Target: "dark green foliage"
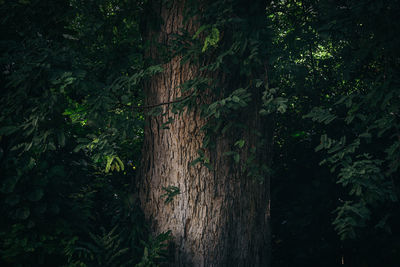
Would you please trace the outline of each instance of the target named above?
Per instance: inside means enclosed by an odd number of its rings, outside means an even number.
[[[153,70],[142,71],[141,47],[136,14],[141,13],[141,5],[124,1],[4,1],[0,2],[2,38],[0,45],[1,84],[0,139],[0,198],[2,218],[0,222],[0,266],[129,266],[140,263],[145,250],[156,258],[161,252],[158,247],[167,238],[155,239],[153,247],[146,248],[142,242],[149,240],[145,223],[132,192],[132,182],[140,157],[143,117],[132,108],[142,102],[137,86],[140,79]],[[152,259],[155,265],[159,259]]]
[[[167,245],[165,242],[171,238],[170,231],[165,232],[159,235],[155,238],[150,237],[147,242],[143,242],[144,248],[143,256],[140,262],[135,267],[153,267],[158,266],[164,264],[168,264],[169,259],[168,256]]]
[[[271,87],[278,87],[283,97],[287,98],[288,111],[279,118],[276,147],[279,169],[277,176],[290,176],[297,187],[299,183],[294,180],[302,178],[305,192],[296,192],[303,201],[303,194],[309,194],[311,199],[305,203],[292,200],[291,183],[287,178],[273,182],[279,189],[281,196],[275,195],[275,202],[286,202],[285,197],[290,196],[285,206],[306,211],[311,207],[315,208],[322,204],[333,214],[329,215],[324,211],[315,211],[323,218],[319,224],[332,223],[342,243],[326,231],[314,236],[328,241],[330,246],[310,246],[320,254],[335,253],[336,263],[340,263],[342,255],[345,263],[354,266],[397,266],[399,261],[399,234],[395,226],[399,219],[398,192],[398,162],[399,157],[398,140],[399,121],[397,117],[400,105],[398,88],[399,76],[399,53],[396,47],[400,41],[398,37],[399,27],[394,22],[399,11],[399,1],[280,1],[271,6],[270,17],[278,30],[275,42],[281,51],[274,53]],[[289,226],[279,225],[293,216],[291,211],[287,211],[285,219],[274,222],[279,233]],[[276,240],[281,240],[277,254],[282,249],[290,250],[293,244],[282,242],[281,237],[290,238],[285,233]],[[308,159],[302,164],[315,167],[311,169],[291,161],[293,157],[298,161],[299,156]],[[300,250],[297,257],[309,254],[308,258],[314,258],[315,252]],[[293,168],[309,171],[301,175],[292,176]],[[287,134],[302,131],[306,134],[295,139]],[[302,236],[299,232],[295,232],[305,244],[312,238]],[[305,224],[316,229],[320,227],[316,222],[309,221]],[[320,198],[312,200],[313,196],[318,196],[317,189],[326,192]],[[319,189],[312,186],[310,180],[318,179]],[[314,146],[319,156],[312,156],[310,146]],[[332,173],[327,173],[317,166],[318,162]],[[319,260],[314,266],[320,266],[323,261]]]
[[[262,183],[269,170],[268,163],[258,161],[265,156],[266,145],[268,139],[267,130],[255,125],[258,120],[258,100],[264,87],[268,86],[267,66],[271,37],[267,28],[268,22],[265,12],[265,2],[257,1],[250,5],[243,1],[213,1],[206,5],[201,15],[201,25],[195,35],[186,37],[186,42],[193,42],[191,49],[185,50],[179,50],[183,58],[193,63],[204,62],[208,63],[200,69],[207,75],[221,77],[221,79],[211,79],[197,78],[189,82],[193,85],[194,96],[208,94],[213,101],[201,107],[202,116],[207,119],[207,123],[203,128],[205,135],[202,146],[198,151],[199,157],[193,161],[192,165],[200,163],[212,170],[212,156],[222,136],[227,140],[232,140],[229,151],[223,151],[226,158],[241,170],[244,176]],[[254,129],[250,134],[257,140],[254,147],[244,143],[244,137],[248,132],[248,128]],[[187,17],[196,14],[196,6],[189,6]],[[255,121],[249,121],[248,117],[254,117]],[[268,120],[260,119],[267,124]]]
[[[175,196],[180,194],[180,189],[178,187],[174,186],[167,186],[169,187],[164,187],[162,188],[165,192],[166,193],[161,196],[164,197],[165,197],[165,202],[166,204],[171,202]]]
[[[400,222],[398,198],[400,157],[400,45],[398,17],[400,4],[398,0],[356,1],[303,0],[261,1],[208,1],[200,15],[198,4],[191,0],[185,12],[185,19],[197,14],[201,24],[196,34],[182,33],[167,47],[158,46],[160,57],[154,63],[144,57],[149,46],[142,36],[144,17],[151,18],[154,29],[160,22],[148,8],[147,1],[104,0],[94,1],[73,0],[68,1],[0,0],[1,39],[0,44],[1,92],[0,109],[0,266],[156,266],[168,261],[166,246],[170,232],[152,238],[136,202],[134,178],[139,164],[145,111],[152,115],[162,115],[161,103],[152,109],[143,107],[142,85],[149,77],[163,71],[161,64],[177,54],[183,61],[202,65],[201,70],[205,75],[186,82],[181,89],[185,96],[171,103],[171,111],[176,114],[187,108],[194,108],[206,92],[211,101],[198,106],[207,122],[203,129],[205,136],[198,158],[191,165],[201,163],[212,170],[212,153],[222,135],[234,140],[224,154],[233,166],[240,166],[244,178],[263,182],[266,175],[272,175],[273,263],[278,266],[337,266],[343,261],[350,266],[397,266],[400,261],[400,233],[397,226]],[[250,148],[243,134],[254,125],[249,116],[258,117],[266,128],[251,133],[258,143]],[[268,150],[273,128],[274,162],[256,160]],[[179,187],[165,187],[165,202],[170,202],[180,194]],[[161,126],[166,129],[173,119]]]

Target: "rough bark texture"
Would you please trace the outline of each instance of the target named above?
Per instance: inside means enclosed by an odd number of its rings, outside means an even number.
[[[222,155],[226,151],[230,150],[231,140],[227,137],[222,137],[217,140],[217,148],[209,153],[214,170],[210,171],[200,164],[191,167],[190,163],[198,157],[197,151],[202,145],[203,134],[200,129],[206,122],[199,114],[199,110],[195,108],[180,115],[175,115],[168,111],[168,105],[163,105],[164,112],[169,112],[167,116],[149,117],[146,124],[142,166],[139,184],[141,205],[147,218],[150,222],[155,234],[171,230],[173,238],[174,266],[269,266],[269,180],[261,184],[241,174],[240,168],[234,165],[229,158]],[[163,66],[164,72],[155,76],[146,87],[147,104],[151,105],[157,103],[172,101],[181,95],[179,85],[199,75],[199,66],[180,63],[180,57],[175,57]],[[197,25],[192,19],[183,23],[183,1],[164,1],[168,4],[160,5],[158,11],[164,22],[156,36],[159,42],[168,43],[173,33],[179,33],[181,27],[190,32],[196,32]],[[167,203],[162,196],[165,192],[162,187],[175,186],[179,188],[181,193],[173,198],[173,202]],[[256,116],[251,118],[251,127],[260,128],[260,123]],[[169,125],[169,129],[162,129],[162,125],[170,117],[174,117],[174,122]],[[249,146],[256,141],[249,132],[244,138]],[[243,152],[241,159],[245,160],[246,156]],[[151,56],[155,57],[157,53],[154,50]]]

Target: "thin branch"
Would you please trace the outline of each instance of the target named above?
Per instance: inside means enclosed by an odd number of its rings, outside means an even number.
[[[172,104],[182,102],[187,99],[194,95],[195,91],[192,91],[190,94],[182,98],[160,103],[144,106],[129,106],[125,104],[121,104],[120,102],[120,105],[122,105],[126,107],[130,107],[133,110],[140,110],[149,109],[160,106]]]

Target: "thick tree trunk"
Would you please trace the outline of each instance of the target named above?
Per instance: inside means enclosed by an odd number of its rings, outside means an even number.
[[[190,163],[198,157],[197,151],[201,146],[204,135],[200,129],[206,123],[205,119],[200,117],[199,110],[195,108],[177,116],[168,110],[168,105],[163,105],[164,112],[168,112],[167,116],[148,117],[145,132],[143,156],[139,186],[141,204],[147,219],[151,222],[152,228],[155,234],[171,230],[173,238],[174,266],[269,266],[269,181],[267,177],[263,185],[240,173],[240,164],[233,164],[231,159],[222,155],[224,151],[229,151],[233,140],[226,136],[218,138],[216,150],[208,152],[211,158],[212,171],[199,164],[191,167]],[[181,63],[178,56],[163,65],[163,73],[156,75],[146,87],[147,105],[172,101],[181,96],[179,85],[200,75],[199,66]],[[183,23],[183,1],[165,1],[159,10],[163,23],[157,35],[159,42],[168,43],[171,37],[182,28],[192,33],[196,31],[197,25],[192,19]],[[171,203],[165,203],[163,187],[175,186],[180,189],[180,194],[174,197]],[[249,126],[253,128],[260,128],[255,109],[250,115]],[[257,141],[250,132],[245,134],[246,144],[250,146]],[[161,129],[168,117],[174,117],[174,121],[168,125],[169,129]],[[242,153],[241,162],[246,160],[246,154]],[[157,56],[155,50],[151,56]]]

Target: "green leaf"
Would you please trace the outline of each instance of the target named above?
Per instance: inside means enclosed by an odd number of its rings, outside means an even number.
[[[216,47],[220,39],[220,33],[218,29],[214,27],[211,30],[210,36],[209,34],[205,39],[204,44],[204,45],[202,49],[202,52],[205,52],[209,46],[211,46]]]
[[[196,164],[201,162],[202,161],[202,157],[199,157],[197,158],[190,163],[191,166],[197,165]]]
[[[239,153],[235,153],[237,154],[234,154],[234,160],[236,164],[238,164],[240,160],[240,156]]]
[[[196,32],[192,38],[193,40],[197,39],[201,32],[202,32],[206,29],[210,27],[210,25],[203,25],[199,27],[199,28]]]
[[[18,132],[18,127],[14,126],[6,126],[1,128],[0,129],[0,136],[3,135],[7,136],[12,134],[16,132],[17,130]]]
[[[124,165],[120,158],[119,157],[115,157],[115,158],[119,165],[122,171],[124,170]]]
[[[32,192],[27,195],[29,196],[27,196],[29,200],[34,202],[37,201],[38,201],[43,197],[44,193],[42,189],[38,188],[39,189],[36,189]]]
[[[108,173],[111,167],[111,164],[114,158],[114,156],[107,156],[106,159],[107,157],[107,161],[105,169],[105,173]]]
[[[222,154],[225,156],[230,156],[236,153],[235,151],[227,151]]]
[[[18,209],[17,208],[16,215],[16,216],[18,219],[25,220],[30,216],[30,209],[27,207],[23,207]]]
[[[47,148],[48,146],[48,150],[55,151],[56,149],[56,148],[53,142],[49,142]]]
[[[163,190],[167,192],[166,193],[160,196],[163,197],[161,198],[166,197],[165,202],[167,204],[171,202],[176,195],[180,194],[180,189],[178,187],[174,186],[170,186],[166,187],[162,187]]]
[[[13,192],[16,185],[18,181],[18,178],[16,177],[11,177],[3,181],[1,188],[1,192],[5,193],[9,193]]]
[[[65,167],[62,165],[56,165],[52,166],[49,170],[49,175],[52,176],[61,177],[65,177],[66,175],[65,171]]]
[[[78,152],[82,149],[86,147],[86,144],[80,144],[78,145],[74,148],[73,152],[77,153]]]
[[[242,148],[244,146],[245,142],[245,140],[241,139],[243,140],[240,140],[236,141],[234,145],[240,147],[238,148]]]
[[[56,204],[52,204],[49,209],[53,214],[58,214],[60,211],[60,209],[58,205]]]
[[[39,202],[40,204],[35,205],[35,213],[40,214],[41,214],[45,213],[47,209],[47,205],[45,203],[41,203]]]
[[[203,163],[206,168],[211,171],[213,171],[213,167],[210,163],[206,162]]]
[[[20,196],[16,194],[14,194],[9,196],[5,199],[5,203],[9,204],[10,206],[14,206],[20,202]]]
[[[232,100],[237,103],[239,103],[241,100],[238,96],[234,95],[233,97],[232,95]]]
[[[258,79],[257,78],[255,85],[257,88],[261,86],[263,83],[263,81]]]
[[[57,136],[58,138],[58,144],[62,147],[66,146],[65,145],[65,136],[64,132],[59,132]]]

